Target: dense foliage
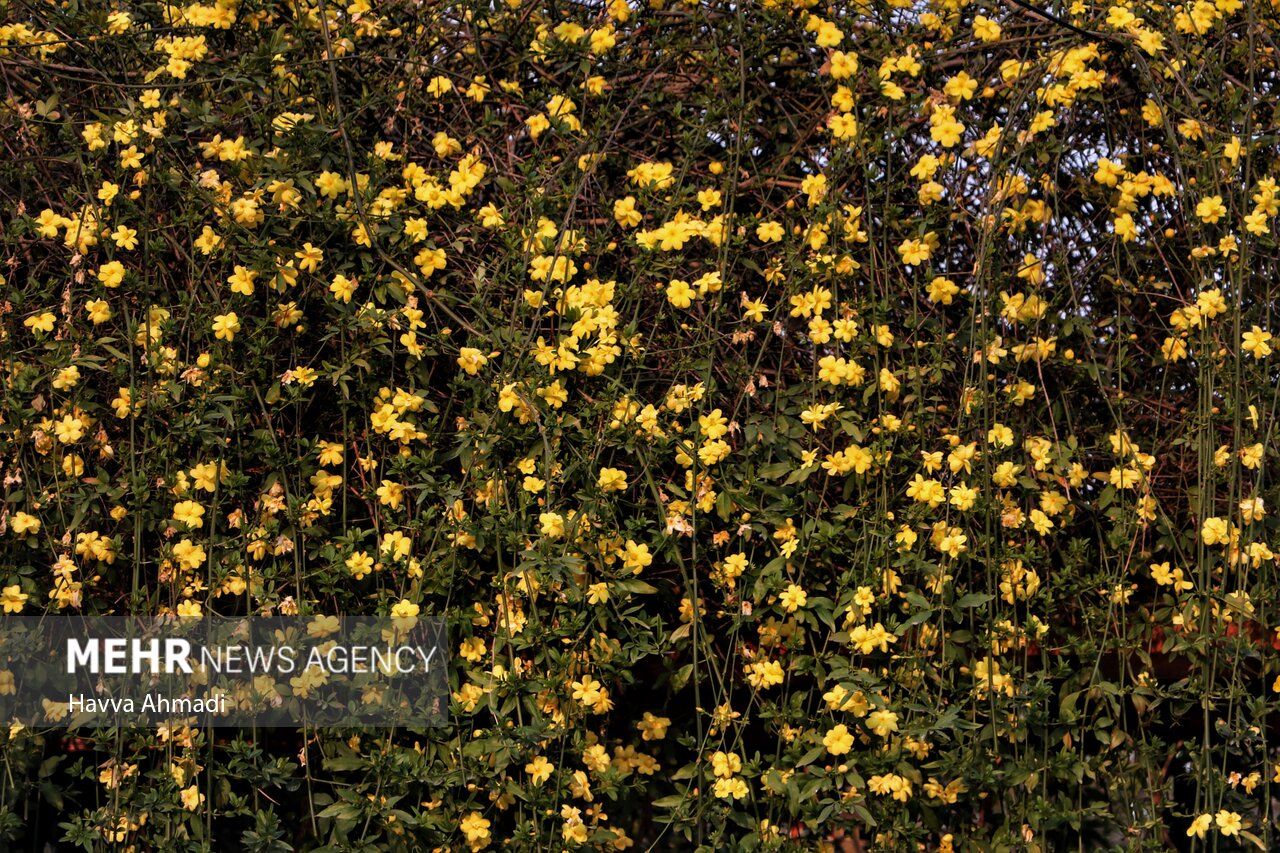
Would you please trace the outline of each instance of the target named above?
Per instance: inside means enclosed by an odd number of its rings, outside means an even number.
[[[5,612],[420,613],[450,622],[451,725],[414,731],[58,730],[13,727],[0,751],[0,837],[9,849],[251,850],[871,849],[888,851],[1274,849],[1279,623],[1274,468],[1279,381],[1269,325],[1278,274],[1280,11],[1269,0],[1184,3],[922,0],[683,2],[224,0],[200,3],[8,0],[0,25],[2,200],[0,603]]]

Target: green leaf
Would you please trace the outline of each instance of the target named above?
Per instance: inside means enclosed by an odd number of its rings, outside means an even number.
[[[321,811],[317,816],[321,818],[330,818],[340,820],[355,820],[359,818],[360,814],[354,805],[344,802],[339,802],[333,804]]]
[[[697,774],[697,764],[690,763],[685,765],[670,776],[672,781],[680,781],[694,778]]]
[[[658,592],[657,588],[644,581],[636,579],[630,579],[628,580],[619,580],[614,583],[616,588],[625,592],[640,594],[650,594]]]
[[[1251,832],[1240,830],[1238,834],[1242,837],[1254,845],[1260,850],[1266,850],[1267,848],[1262,839],[1259,838]]]
[[[811,764],[819,758],[825,753],[825,746],[817,746],[805,754],[800,760],[796,762],[795,767],[799,768]]]
[[[927,621],[933,616],[934,610],[923,610],[914,614],[902,623],[895,631],[896,636],[903,636],[910,628]]]

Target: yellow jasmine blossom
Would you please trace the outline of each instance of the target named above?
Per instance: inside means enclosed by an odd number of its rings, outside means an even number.
[[[18,613],[22,611],[29,596],[21,591],[21,587],[18,585],[5,586],[0,593],[0,605],[5,613]]]
[[[854,742],[853,736],[844,724],[838,724],[826,733],[823,739],[824,746],[831,755],[842,755],[848,753]]]
[[[1242,334],[1242,348],[1249,353],[1256,359],[1266,358],[1273,350],[1268,342],[1272,339],[1273,335],[1254,324],[1251,330]]]

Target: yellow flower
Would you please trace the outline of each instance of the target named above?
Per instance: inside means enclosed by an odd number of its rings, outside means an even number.
[[[1186,358],[1187,352],[1187,347],[1186,343],[1183,339],[1175,337],[1169,337],[1164,340],[1161,348],[1162,356],[1168,361],[1175,362]]]
[[[1271,333],[1261,329],[1258,325],[1253,325],[1251,330],[1242,334],[1242,348],[1248,352],[1256,359],[1266,358],[1273,350],[1268,343],[1273,337]]]
[[[3,608],[3,612],[8,613],[18,613],[22,611],[29,596],[21,591],[21,587],[18,585],[5,586],[0,593],[0,604]]]
[[[539,786],[549,779],[553,771],[553,767],[549,761],[543,756],[535,756],[529,763],[525,765],[525,771],[530,775],[532,784]]]
[[[819,47],[834,47],[839,45],[843,41],[844,33],[833,23],[829,21],[822,21],[818,24],[817,35],[815,42]]]
[[[473,811],[464,816],[459,823],[459,829],[464,835],[472,851],[477,851],[489,845],[491,840],[490,821],[486,819],[478,812]],[[440,77],[436,80],[447,80],[447,78]]]
[[[1115,219],[1113,223],[1113,227],[1116,234],[1124,242],[1131,242],[1137,239],[1138,235],[1137,225],[1130,214],[1125,213]]]
[[[715,751],[711,757],[712,768],[714,776],[718,778],[729,778],[742,770],[742,762],[740,756],[733,752]]]
[[[935,509],[946,501],[946,492],[941,482],[935,479],[927,479],[917,473],[909,485],[906,495],[920,503],[927,503]]]
[[[1257,469],[1261,464],[1265,450],[1263,443],[1255,443],[1255,444],[1239,448],[1239,453],[1242,465],[1249,469]]]
[[[646,710],[643,715],[642,720],[636,724],[636,728],[641,731],[641,738],[646,741],[661,740],[665,737],[671,722],[669,718],[656,716]]]
[[[109,181],[103,181],[97,193],[97,197],[103,202],[105,206],[110,206],[115,197],[117,196],[120,190],[119,185]]]
[[[562,386],[558,378],[551,385],[538,388],[535,393],[550,405],[554,409],[560,409],[568,399],[567,389]]]
[[[854,738],[844,724],[838,724],[826,733],[823,739],[823,743],[827,751],[833,755],[842,755],[848,753],[854,742]]]
[[[535,140],[544,132],[551,127],[551,123],[545,114],[540,112],[530,116],[525,122],[530,131],[530,136]]]
[[[601,468],[598,479],[598,486],[603,492],[621,491],[625,490],[627,486],[627,478],[625,473],[619,469],[611,468]]]
[[[175,520],[192,528],[201,528],[203,524],[204,507],[195,501],[186,500],[175,505],[172,516]]]
[[[188,538],[184,538],[174,545],[173,552],[174,557],[183,568],[193,570],[199,568],[205,561],[207,556],[204,548],[194,543]]]
[[[34,332],[42,332],[47,333],[53,330],[56,317],[52,312],[45,311],[39,314],[30,316],[25,319],[22,324]]]
[[[72,415],[65,415],[61,420],[54,423],[54,430],[58,440],[66,444],[71,444],[80,440],[84,434],[85,425],[80,419]]]
[[[1239,506],[1243,520],[1248,523],[1260,520],[1266,516],[1265,499],[1258,497],[1244,499],[1239,502]]]
[[[836,50],[830,54],[830,76],[834,79],[839,80],[846,79],[856,73],[859,67],[859,63],[856,54]]]
[[[417,617],[420,612],[420,606],[406,599],[403,599],[391,608],[391,615],[393,619],[404,620],[411,619]]]
[[[481,220],[481,226],[487,229],[500,228],[506,223],[500,211],[494,204],[490,203],[477,212]]]
[[[1174,579],[1170,563],[1166,561],[1158,564],[1151,564],[1150,571],[1153,579],[1159,586],[1170,585],[1174,583]]]
[[[488,363],[488,357],[478,349],[471,347],[461,347],[459,355],[457,359],[457,363],[460,368],[469,375],[476,375],[481,368]]]
[[[774,221],[768,221],[757,225],[756,238],[762,242],[778,242],[783,238],[784,234],[783,226],[779,223]]]
[[[137,169],[141,167],[144,156],[144,152],[139,151],[136,145],[130,145],[120,150],[119,155],[120,164],[122,168],[131,169]],[[148,90],[156,93],[156,97],[155,104],[147,108],[155,109],[158,104],[158,99],[159,95],[157,90]],[[146,107],[148,99],[145,96],[139,100]],[[132,249],[133,245],[126,248]]]
[[[615,200],[613,207],[613,215],[618,224],[625,228],[637,227],[643,219],[643,215],[635,208],[636,200],[633,196],[627,196],[621,199]]]
[[[449,78],[443,75],[435,76],[428,84],[427,90],[433,97],[440,98],[445,94],[453,90],[453,83]],[[489,823],[485,821],[486,827]]]
[[[191,811],[195,811],[202,805],[205,800],[205,795],[200,793],[196,784],[193,784],[181,791],[181,801],[184,808]]]
[[[998,465],[992,476],[992,480],[994,484],[1003,488],[1012,488],[1017,482],[1017,476],[1022,470],[1022,466],[1016,465],[1012,462],[1007,460]]]
[[[238,264],[234,268],[233,274],[227,280],[232,292],[248,296],[253,294],[258,273]]]
[[[335,276],[329,288],[335,299],[345,303],[350,303],[358,284],[356,279],[349,279],[345,276],[340,274]]]
[[[982,15],[979,15],[974,17],[973,26],[973,31],[975,36],[982,41],[988,43],[996,41],[1002,36],[1002,28],[998,23]]]
[[[137,247],[137,231],[122,224],[110,236],[119,248],[126,250],[131,250]]]
[[[1202,200],[1197,204],[1196,211],[1196,215],[1204,222],[1212,224],[1218,222],[1226,213],[1226,208],[1220,195],[1213,195]]]
[[[229,312],[226,314],[220,315],[216,315],[213,320],[212,329],[216,339],[224,340],[229,342],[233,340],[236,333],[241,330],[241,326],[238,316],[235,312]]]
[[[219,235],[210,227],[205,225],[200,235],[194,242],[195,247],[204,255],[209,255],[222,244],[223,238]]]
[[[714,786],[714,793],[717,798],[726,799],[732,798],[738,800],[745,798],[749,794],[749,789],[745,781],[738,777],[723,779],[717,779]]]
[[[336,465],[342,463],[344,456],[344,449],[342,444],[338,442],[320,441],[317,445],[319,452],[319,464],[323,466],[326,465]]]
[[[881,709],[870,713],[866,721],[867,727],[880,737],[885,738],[891,733],[898,731],[897,714],[891,710]]]
[[[666,290],[667,300],[676,308],[688,308],[697,297],[697,291],[692,288],[688,282],[676,279],[671,281]]]
[[[461,641],[459,648],[459,655],[466,660],[472,663],[476,663],[480,661],[487,652],[486,644],[482,638],[474,637]]]
[[[842,113],[831,116],[828,120],[828,126],[834,138],[840,140],[851,140],[857,137],[859,127],[856,117],[848,113]]]
[[[842,408],[841,403],[830,403],[828,404],[814,404],[802,411],[800,417],[802,422],[809,426],[816,432],[823,427],[824,422]]]
[[[559,514],[552,512],[540,513],[539,519],[541,534],[550,538],[557,538],[564,535],[565,529],[564,517]]]
[[[594,706],[600,698],[602,684],[588,675],[584,675],[580,681],[572,681],[570,685],[572,697],[583,705],[589,707]]]
[[[645,568],[652,564],[653,558],[647,545],[628,539],[624,546],[622,556],[624,568],[630,569],[633,573],[638,574]]]
[[[938,276],[931,280],[928,291],[928,297],[931,301],[946,305],[952,304],[954,296],[960,292],[960,288],[951,280],[942,276]]]
[[[319,263],[323,260],[324,254],[323,250],[314,246],[309,242],[304,244],[303,249],[295,253],[295,256],[298,260],[298,265],[299,269],[310,272],[314,272],[318,267]]]
[[[24,535],[29,532],[34,533],[38,533],[41,528],[41,521],[37,518],[25,512],[21,511],[15,514],[11,521],[11,527],[16,534],[20,535]]]
[[[966,127],[963,123],[955,119],[949,108],[937,108],[931,118],[931,126],[930,130],[931,138],[943,146],[949,148],[959,144]],[[891,85],[897,90],[894,94],[901,93],[901,89],[889,81],[884,81],[886,94],[890,94],[888,90]]]
[[[1209,517],[1202,524],[1202,538],[1205,545],[1225,544],[1229,538],[1229,526],[1226,519],[1215,517]]]
[[[396,509],[400,507],[403,501],[404,488],[401,484],[388,480],[383,479],[376,492],[379,499],[380,504]]]
[[[37,225],[37,232],[41,237],[48,238],[56,237],[59,228],[64,226],[64,219],[51,209],[45,208],[34,221]]]
[[[94,325],[98,325],[109,320],[112,315],[109,304],[103,299],[86,301],[85,308],[90,320]]]
[[[358,551],[349,556],[346,560],[345,564],[357,580],[361,580],[372,571],[374,564],[373,558],[366,552],[362,551]]]
[[[1218,827],[1220,832],[1225,836],[1232,836],[1238,834],[1242,827],[1242,819],[1240,814],[1225,810],[1220,810],[1215,816],[1214,820]]]
[[[765,660],[754,662],[746,667],[748,682],[757,689],[780,684],[785,680],[785,674],[780,662]]]
[[[793,613],[798,609],[805,606],[807,599],[807,593],[803,588],[795,584],[790,584],[782,594],[780,598],[781,603],[784,610],[789,613]]]
[[[1200,815],[1194,819],[1185,832],[1188,837],[1195,837],[1203,839],[1207,830],[1213,825],[1213,816],[1206,813]]]
[[[926,241],[917,239],[906,239],[899,245],[898,251],[904,264],[915,266],[920,264],[929,259],[931,255],[931,249]]]

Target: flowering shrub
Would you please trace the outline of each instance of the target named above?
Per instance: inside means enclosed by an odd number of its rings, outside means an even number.
[[[411,731],[94,730],[10,729],[0,781],[0,837],[15,848],[49,841],[87,850],[244,850],[825,849],[852,850],[1273,849],[1279,627],[1272,481],[1277,400],[1271,319],[1277,273],[1276,4],[919,0],[603,3],[217,0],[213,5],[84,1],[3,6],[3,360],[3,611],[437,615],[450,623],[451,725]]]

